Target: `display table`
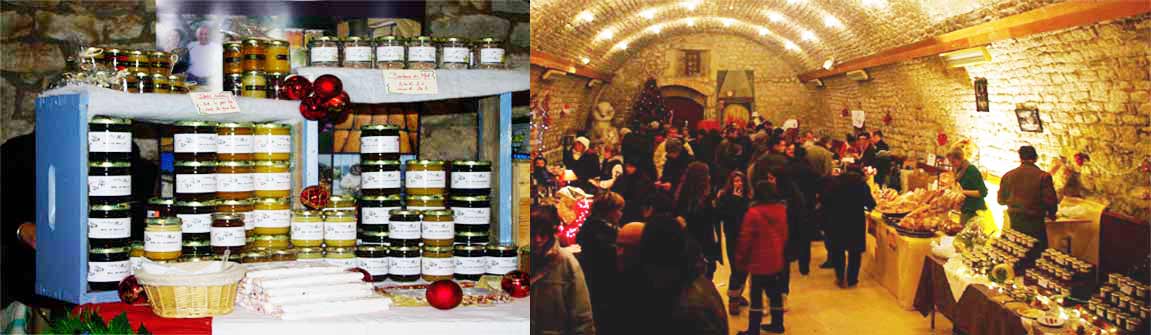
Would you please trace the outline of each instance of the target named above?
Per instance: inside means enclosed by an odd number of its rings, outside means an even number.
[[[869,221],[875,232],[875,253],[870,271],[873,277],[885,288],[895,296],[899,306],[908,310],[912,310],[914,306],[914,300],[924,258],[931,252],[930,238],[914,238],[899,235],[895,229],[885,224],[878,213],[868,214]]]
[[[998,303],[991,300],[990,288],[981,284],[973,284],[964,289],[960,298],[956,300],[950,287],[944,265],[946,261],[929,255],[923,261],[920,277],[916,285],[918,289],[914,299],[914,308],[925,316],[931,315],[934,328],[934,314],[938,312],[952,321],[954,327],[969,335],[1007,335],[1028,334],[1022,319]]]
[[[294,334],[419,334],[423,335],[452,334],[528,334],[530,330],[530,298],[516,299],[513,303],[484,307],[469,306],[443,311],[428,307],[393,307],[387,312],[341,317],[304,320],[281,320],[238,307],[233,313],[213,318],[212,329],[213,334],[275,334],[279,335]]]

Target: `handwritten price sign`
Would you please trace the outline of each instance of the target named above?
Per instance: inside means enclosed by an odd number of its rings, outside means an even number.
[[[435,70],[385,70],[384,74],[389,93],[400,94],[438,94],[438,84]]]
[[[192,92],[188,94],[197,109],[202,114],[217,114],[238,113],[240,110],[234,96],[231,92]]]

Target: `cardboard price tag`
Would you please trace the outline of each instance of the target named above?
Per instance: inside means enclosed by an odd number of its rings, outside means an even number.
[[[234,95],[230,92],[190,92],[188,94],[197,109],[199,113],[208,115],[219,114],[238,113],[240,111]]]
[[[384,75],[387,88],[389,93],[398,94],[438,94],[438,82],[435,70],[384,70]]]

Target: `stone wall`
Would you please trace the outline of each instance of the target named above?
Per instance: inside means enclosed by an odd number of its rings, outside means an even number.
[[[437,37],[462,37],[472,39],[488,37],[496,37],[508,42],[510,53],[525,54],[530,51],[530,25],[528,0],[439,0],[441,1],[427,1],[426,10],[425,29]]]
[[[63,72],[67,55],[79,44],[109,46],[140,49],[154,48],[155,42],[154,24],[155,20],[155,0],[109,1],[67,1],[49,0],[9,1],[5,0],[0,7],[0,95],[0,142],[33,131],[35,98],[48,85],[51,80]]]
[[[813,90],[818,105],[816,124],[834,135],[851,131],[850,118],[839,117],[844,108],[864,110],[867,114],[867,129],[883,129],[892,147],[904,152],[941,154],[945,150],[934,145],[937,132],[946,133],[952,142],[968,137],[980,146],[977,162],[985,174],[1000,175],[1018,164],[1017,147],[1026,143],[1036,146],[1041,156],[1041,166],[1047,168],[1054,157],[1071,158],[1082,151],[1092,159],[1081,168],[1081,182],[1088,195],[1108,200],[1115,211],[1141,218],[1151,218],[1151,199],[1144,198],[1151,192],[1146,175],[1136,171],[1142,160],[1151,156],[1151,73],[1151,15],[1080,27],[993,43],[988,47],[993,62],[962,68],[948,69],[937,56],[867,69],[873,80],[858,83],[841,76],[825,80],[827,87]],[[1043,133],[1021,132],[1014,111],[1020,107],[1038,107],[1043,127]],[[990,113],[976,113],[972,80],[977,77],[988,78]],[[882,119],[889,112],[893,120],[890,125],[884,125]]]
[[[544,134],[544,145],[545,157],[551,162],[558,162],[562,153],[558,150],[561,146],[563,136],[580,134],[582,130],[587,129],[590,112],[594,106],[593,100],[606,87],[602,85],[591,88],[586,87],[589,79],[572,75],[551,77],[547,80],[540,79],[547,69],[531,65],[531,89],[533,101],[540,99],[544,95],[549,95],[550,99],[547,107],[550,117],[550,129]],[[533,115],[532,124],[543,122]],[[562,111],[565,105],[570,112],[565,115]]]

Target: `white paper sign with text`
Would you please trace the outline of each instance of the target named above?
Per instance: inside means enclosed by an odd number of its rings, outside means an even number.
[[[213,114],[221,114],[236,113],[241,112],[234,96],[231,92],[190,92],[188,94],[198,111],[202,114],[212,115]]]
[[[438,84],[435,70],[384,70],[384,77],[389,93],[398,94],[438,94]]]

